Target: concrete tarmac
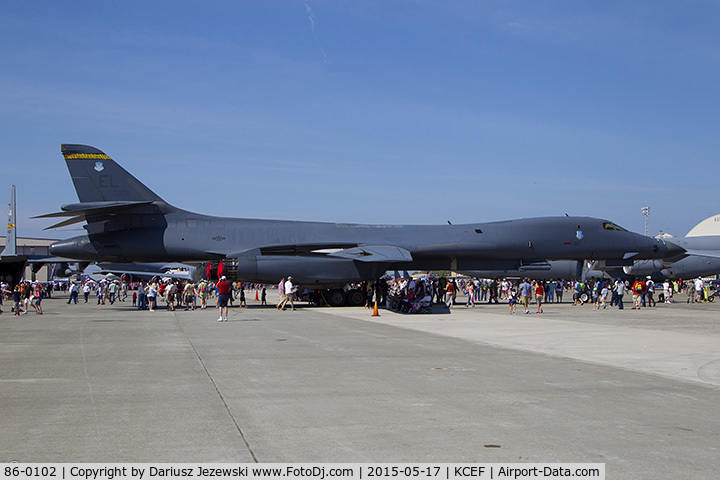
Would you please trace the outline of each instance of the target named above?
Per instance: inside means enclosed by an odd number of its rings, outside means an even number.
[[[125,303],[68,305],[64,299],[44,300],[45,315],[11,316],[7,302],[0,320],[0,450],[3,462],[583,462],[606,463],[607,478],[718,478],[720,465],[720,304],[662,304],[642,310],[546,305],[543,314],[509,315],[507,305],[461,306],[424,315],[404,315],[381,309],[379,318],[362,308],[311,308],[303,305],[296,311],[277,311],[271,307],[231,308],[229,322],[218,323],[217,310],[139,312]]]

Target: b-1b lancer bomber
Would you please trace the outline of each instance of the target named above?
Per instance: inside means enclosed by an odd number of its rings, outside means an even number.
[[[86,221],[87,234],[55,243],[49,248],[53,255],[85,261],[120,262],[155,262],[170,261],[187,263],[222,262],[227,276],[238,281],[272,283],[291,274],[296,284],[318,289],[378,278],[389,270],[507,270],[554,260],[603,260],[616,266],[631,265],[635,259],[658,259],[681,254],[684,250],[672,243],[630,232],[607,220],[585,217],[546,217],[457,225],[370,225],[216,217],[188,212],[167,203],[100,150],[85,145],[62,145],[62,151],[80,202],[62,206],[60,212],[40,217],[72,217],[47,229]]]

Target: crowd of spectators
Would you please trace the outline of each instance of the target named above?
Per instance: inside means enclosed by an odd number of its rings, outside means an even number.
[[[433,305],[444,305],[449,309],[456,307],[458,294],[468,309],[479,303],[507,303],[514,314],[519,303],[523,306],[523,313],[530,313],[530,304],[537,305],[537,313],[543,313],[542,304],[562,303],[566,294],[572,294],[572,305],[591,304],[596,310],[613,306],[624,309],[623,296],[629,292],[633,299],[632,309],[655,307],[657,302],[672,303],[678,294],[685,293],[687,303],[711,300],[712,294],[701,278],[691,281],[669,280],[657,285],[650,277],[633,280],[591,279],[578,281],[514,279],[501,278],[493,279],[424,275],[419,277],[397,278],[385,276],[373,282],[365,282],[353,286],[354,290],[363,292],[366,308],[372,308],[375,303],[397,311],[410,313],[431,312]],[[156,311],[159,302],[166,303],[168,311],[204,309],[217,306],[218,294],[216,281],[201,280],[197,282],[156,278],[148,282],[123,283],[116,280],[85,280],[81,282],[47,283],[23,281],[12,287],[7,283],[0,283],[0,308],[3,300],[12,300],[14,315],[27,314],[31,307],[39,314],[43,314],[41,301],[59,290],[68,293],[68,304],[81,302],[102,305],[118,302],[132,302],[132,306],[140,310]],[[277,286],[232,282],[228,298],[231,307],[237,300],[240,307],[247,307],[245,289],[256,290],[255,299],[267,306],[267,289]],[[281,292],[281,309],[287,302],[311,300],[312,292],[301,287],[292,287],[291,293]]]
[[[515,313],[515,305],[523,304],[523,313],[530,313],[530,303],[537,306],[536,313],[543,313],[542,305],[550,303],[562,303],[566,294],[572,294],[572,304],[577,306],[591,304],[596,310],[614,306],[624,309],[623,298],[626,293],[633,293],[633,309],[656,305],[657,301],[668,303],[673,303],[676,295],[684,292],[688,303],[707,301],[712,294],[701,279],[685,282],[681,279],[673,280],[668,279],[661,284],[656,284],[650,277],[637,279],[633,281],[618,279],[596,279],[569,281],[558,279],[547,280],[511,279],[448,278],[427,275],[419,278],[397,279],[389,279],[390,293],[389,308],[405,312],[416,312],[420,310],[420,304],[443,305],[450,309],[457,305],[457,294],[464,296],[465,307],[472,308],[478,303],[509,303],[511,313]]]

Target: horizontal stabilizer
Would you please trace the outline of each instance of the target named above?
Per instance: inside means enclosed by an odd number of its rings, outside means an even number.
[[[64,205],[60,208],[64,211],[37,216],[31,218],[35,218],[73,217],[61,222],[45,228],[44,230],[59,228],[85,221],[88,216],[111,215],[126,212],[140,206],[149,205],[153,203],[152,201],[127,201],[105,202],[85,202],[76,204]]]
[[[28,256],[22,255],[13,255],[7,254],[7,255],[3,252],[0,256],[0,263],[4,263],[23,262],[27,261]]]
[[[401,247],[386,245],[372,245],[370,246],[361,246],[339,250],[328,254],[328,256],[349,259],[364,262],[409,262],[413,260],[411,253],[407,250]]]
[[[87,202],[76,204],[64,205],[60,208],[64,211],[32,217],[33,218],[69,217],[81,215],[99,215],[116,213],[144,205],[152,204],[154,202],[148,201],[126,201],[122,202]]]

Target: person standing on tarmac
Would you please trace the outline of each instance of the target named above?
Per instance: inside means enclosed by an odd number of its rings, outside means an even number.
[[[644,284],[638,279],[636,279],[632,286],[633,296],[633,300],[634,306],[631,308],[640,310],[642,302],[642,296],[644,289]]]
[[[696,302],[700,303],[701,302],[703,301],[703,291],[704,283],[701,277],[699,277],[694,281],[695,285],[696,297]]]
[[[664,298],[664,303],[668,304],[673,302],[673,287],[669,280],[666,279],[664,283],[663,282]]]
[[[454,282],[448,280],[445,287],[445,305],[451,310],[454,302],[454,293],[455,289]]]
[[[520,286],[519,291],[520,299],[524,309],[524,314],[529,314],[529,308],[530,298],[532,291],[532,286],[529,281],[529,278],[526,278]]]
[[[88,303],[89,297],[91,290],[89,283],[90,282],[85,282],[84,286],[83,287],[84,303]]]
[[[543,313],[542,304],[544,297],[544,288],[543,283],[544,282],[540,281],[536,283],[535,289],[535,293],[537,305],[537,314]]]
[[[19,284],[16,284],[12,292],[14,308],[13,306],[14,316],[19,316],[21,307],[21,289]],[[27,311],[23,312],[27,314]]]
[[[653,281],[651,276],[647,276],[646,287],[646,292],[647,306],[652,307],[656,306],[656,302],[654,298],[655,285]]]
[[[218,306],[220,310],[220,318],[216,321],[221,322],[228,322],[228,303],[230,292],[231,287],[229,282],[227,282],[226,277],[222,276],[216,287],[218,291]]]
[[[76,283],[72,282],[69,288],[70,294],[70,295],[69,299],[67,303],[69,304],[74,301],[74,304],[77,304],[78,298],[78,287]]]
[[[277,309],[281,309],[284,304],[285,300],[285,278],[283,277],[278,284],[278,287],[279,301],[276,306]]]
[[[294,306],[294,298],[295,288],[292,282],[293,276],[288,276],[286,281],[284,285],[285,296],[285,300],[283,302],[281,306],[284,311],[286,306],[289,301],[292,310],[296,310]]]
[[[623,298],[625,291],[625,285],[624,280],[618,279],[615,284],[614,289],[616,294],[616,298],[618,306],[618,309],[624,309],[623,302]]]

